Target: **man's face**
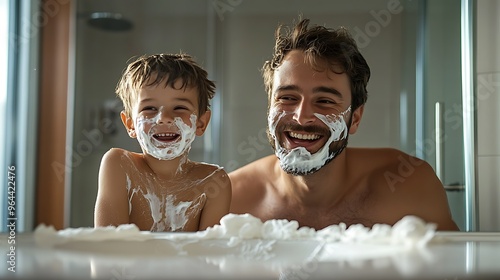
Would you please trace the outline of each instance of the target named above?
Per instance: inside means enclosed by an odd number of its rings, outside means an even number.
[[[302,51],[294,50],[287,54],[281,66],[277,68],[274,74],[272,93],[268,115],[268,127],[272,145],[283,169],[290,174],[299,175],[305,175],[316,171],[329,162],[344,149],[347,144],[348,134],[352,113],[350,109],[351,99],[351,92],[349,78],[345,73],[339,74],[332,71],[325,65],[324,71],[318,71],[314,69],[305,61],[305,57]]]

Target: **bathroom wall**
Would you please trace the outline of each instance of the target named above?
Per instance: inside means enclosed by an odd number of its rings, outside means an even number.
[[[500,209],[499,205],[500,197],[500,111],[500,53],[500,38],[498,31],[500,27],[500,1],[494,0],[481,0],[476,2],[476,38],[475,42],[476,80],[477,117],[478,175],[477,189],[479,220],[479,231],[500,231]]]
[[[252,11],[248,6],[235,8],[233,12],[225,14],[218,30],[222,35],[219,40],[223,54],[223,78],[222,85],[223,109],[222,138],[221,163],[230,171],[272,153],[266,135],[267,97],[260,71],[263,63],[271,58],[274,45],[274,31],[278,23],[289,24],[297,18],[297,13],[283,10],[277,5],[274,10],[269,4],[266,14],[257,9]],[[345,26],[352,32],[358,41],[361,51],[371,68],[372,75],[368,87],[368,98],[360,128],[356,134],[349,137],[349,146],[380,147],[391,147],[400,148],[400,128],[399,123],[401,83],[402,79],[403,57],[402,51],[403,37],[401,15],[406,12],[401,6],[401,13],[390,14],[387,10],[387,1],[374,1],[372,12],[368,9],[351,10],[348,14],[337,12],[334,5],[306,7],[303,17],[312,19],[311,24],[324,25],[331,28]],[[371,14],[384,9],[390,16],[384,26],[380,25]],[[367,36],[365,29],[367,25],[374,31]],[[378,24],[379,29],[372,28]]]

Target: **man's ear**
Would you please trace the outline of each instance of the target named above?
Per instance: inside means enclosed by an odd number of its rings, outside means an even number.
[[[364,104],[360,106],[352,113],[351,118],[351,125],[349,130],[349,134],[353,134],[356,133],[357,130],[361,121],[362,116],[364,111]]]
[[[126,111],[121,111],[120,115],[122,122],[124,125],[126,129],[128,134],[131,138],[135,138],[137,137],[135,129],[133,123],[133,119],[127,116],[125,112]]]
[[[206,112],[197,119],[196,130],[196,135],[198,136],[202,136],[208,125],[211,117],[211,112],[212,111],[208,110]]]

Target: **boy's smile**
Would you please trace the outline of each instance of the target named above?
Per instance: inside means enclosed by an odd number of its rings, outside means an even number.
[[[155,133],[154,135],[153,133],[153,139],[154,137],[157,141],[164,142],[173,142],[177,141],[180,136],[180,134],[176,133]]]

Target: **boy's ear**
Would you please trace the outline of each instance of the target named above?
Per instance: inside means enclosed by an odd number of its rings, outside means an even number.
[[[120,115],[122,122],[124,125],[126,129],[128,134],[131,138],[135,138],[137,137],[135,129],[133,123],[133,119],[128,117],[125,112],[126,111],[121,111]]]
[[[208,125],[211,117],[211,112],[212,111],[208,110],[206,112],[197,119],[196,135],[198,136],[202,136]]]
[[[349,134],[355,134],[359,126],[364,110],[364,104],[363,104],[354,111],[351,116],[351,125],[349,129]]]

